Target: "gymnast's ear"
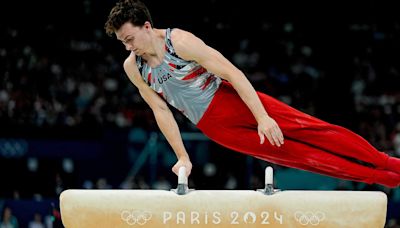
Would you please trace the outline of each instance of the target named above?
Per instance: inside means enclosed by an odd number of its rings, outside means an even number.
[[[152,26],[150,22],[148,21],[146,21],[143,26],[144,26],[144,28],[148,29],[152,29]]]

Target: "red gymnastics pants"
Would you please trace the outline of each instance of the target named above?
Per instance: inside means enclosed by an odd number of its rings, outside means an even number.
[[[359,135],[345,128],[325,122],[295,109],[280,101],[258,91],[259,97],[270,117],[276,121],[281,129],[285,139],[284,144],[279,147],[271,145],[267,139],[262,145],[257,131],[258,125],[250,110],[230,84],[224,81],[216,93],[210,105],[197,125],[200,130],[212,140],[232,150],[244,153],[269,162],[284,166],[301,169],[342,179],[368,183],[368,184],[377,183],[389,187],[397,187],[400,183],[400,159],[393,158],[384,153],[377,150]],[[353,160],[359,160],[370,165],[363,165]],[[397,171],[391,170],[390,166],[396,166]]]

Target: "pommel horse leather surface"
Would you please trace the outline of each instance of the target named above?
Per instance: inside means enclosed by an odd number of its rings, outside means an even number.
[[[198,190],[192,191],[185,195],[178,195],[172,191],[158,190],[65,190],[60,196],[60,207],[63,224],[67,228],[121,228],[148,227],[154,228],[163,227],[263,227],[273,228],[277,227],[352,228],[383,228],[385,224],[387,205],[387,196],[383,192],[375,191],[294,191],[290,190],[278,192],[273,195],[265,195],[261,192],[249,190]]]

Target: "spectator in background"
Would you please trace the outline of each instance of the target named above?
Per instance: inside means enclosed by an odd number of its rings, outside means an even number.
[[[19,226],[18,220],[17,219],[12,213],[12,212],[11,208],[7,207],[5,207],[3,213],[2,219],[0,224],[0,228],[18,228]]]
[[[243,73],[220,53],[206,44],[192,33],[179,29],[154,29],[150,13],[146,6],[138,0],[121,0],[112,8],[105,26],[106,31],[111,37],[114,33],[130,53],[124,63],[124,71],[153,111],[159,127],[179,159],[172,169],[177,174],[180,167],[185,166],[189,176],[192,165],[181,138],[177,122],[167,104],[180,111],[208,137],[226,147],[270,162],[339,178],[372,184],[376,183],[393,188],[400,185],[400,159],[388,155],[379,151],[364,139],[348,129],[328,123],[297,110],[265,94],[256,91]],[[266,137],[269,143],[263,144]],[[284,135],[287,140],[284,146]]]
[[[396,156],[400,156],[400,124],[399,122],[396,126],[395,132],[393,138],[394,152]]]
[[[28,228],[45,228],[45,226],[42,220],[42,215],[40,213],[36,213],[34,214],[34,218],[33,220],[29,222],[29,224]]]

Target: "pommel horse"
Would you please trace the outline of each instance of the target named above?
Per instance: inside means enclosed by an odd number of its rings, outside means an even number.
[[[145,227],[153,228],[176,227],[266,227],[270,228],[285,227],[342,228],[383,228],[386,220],[387,196],[383,192],[375,191],[296,191],[292,190],[282,191],[273,188],[273,171],[271,167],[267,167],[265,173],[265,188],[254,190],[199,190],[189,189],[184,167],[180,167],[178,179],[178,187],[170,191],[164,190],[86,190],[72,189],[63,191],[60,196],[60,205],[62,222],[66,228],[122,228]]]

